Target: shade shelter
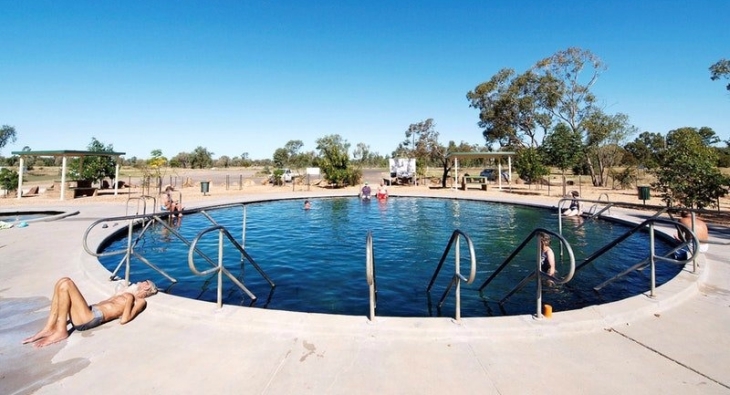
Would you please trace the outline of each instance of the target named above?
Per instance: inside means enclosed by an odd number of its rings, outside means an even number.
[[[497,178],[500,191],[502,188],[502,168],[501,159],[506,157],[508,164],[508,179],[512,180],[512,158],[517,153],[504,151],[505,152],[452,152],[447,155],[447,159],[453,158],[454,162],[455,176],[456,184],[458,184],[458,175],[459,159],[496,159],[498,164],[498,173]]]
[[[47,151],[13,151],[12,154],[19,156],[19,168],[18,193],[17,197],[19,200],[22,196],[22,188],[24,169],[24,157],[30,156],[51,157],[62,157],[61,187],[60,200],[65,200],[66,181],[67,161],[67,157],[76,158],[81,158],[81,167],[83,167],[83,158],[87,156],[104,156],[116,158],[114,190],[114,195],[118,195],[118,185],[117,181],[119,176],[119,157],[127,154],[123,152],[106,152],[86,151],[64,150],[49,150]]]

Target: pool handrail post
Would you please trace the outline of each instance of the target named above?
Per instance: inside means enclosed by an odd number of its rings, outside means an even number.
[[[429,293],[450,251],[452,245],[456,244],[455,257],[455,271],[438,304],[441,308],[453,285],[456,284],[455,321],[460,322],[461,315],[460,312],[460,282],[464,281],[468,284],[472,283],[476,276],[476,256],[474,246],[472,240],[467,234],[456,228],[450,238],[429,284],[426,291]],[[469,278],[465,278],[460,272],[459,266],[460,264],[460,244],[459,239],[462,235],[467,242],[470,254],[470,273]]]
[[[223,269],[223,229],[219,229],[218,236],[218,261],[217,280],[218,284],[217,295],[217,305],[218,309],[222,309],[222,304],[223,272],[222,267]]]
[[[542,280],[539,274],[535,276],[536,280],[536,307],[537,305],[536,313],[536,317],[539,319],[543,318],[542,309]],[[536,273],[541,272],[542,247],[542,243],[540,237],[536,237],[536,245],[537,249],[536,260]],[[561,245],[561,253],[562,251],[562,243]]]
[[[369,320],[374,322],[375,315],[377,291],[376,288],[375,271],[373,247],[372,231],[368,231],[366,238],[366,278],[369,288]]]

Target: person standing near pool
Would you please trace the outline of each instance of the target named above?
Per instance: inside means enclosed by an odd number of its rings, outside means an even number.
[[[158,291],[154,283],[149,280],[133,284],[125,288],[109,298],[93,305],[88,304],[76,285],[70,278],[64,277],[57,281],[54,290],[49,317],[44,328],[34,335],[23,340],[23,344],[32,343],[37,348],[61,341],[69,336],[68,323],[70,322],[74,330],[84,331],[90,329],[119,318],[122,326],[132,320],[146,308],[146,297],[156,294]]]
[[[541,271],[551,276],[555,276],[555,259],[554,252],[550,246],[551,240],[551,236],[545,233],[541,233],[539,237],[540,247],[540,267]]]

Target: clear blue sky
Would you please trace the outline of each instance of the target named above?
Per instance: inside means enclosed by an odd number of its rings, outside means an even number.
[[[131,157],[149,158],[151,150],[160,149],[167,158],[203,146],[217,157],[248,154],[253,159],[269,158],[289,140],[303,140],[305,151],[316,150],[316,138],[338,133],[353,146],[363,141],[382,156],[393,152],[409,125],[433,117],[442,140],[483,144],[477,110],[469,107],[465,94],[503,68],[524,72],[537,61],[571,45],[592,51],[609,66],[593,89],[607,113],[625,113],[639,130],[663,133],[684,126],[713,128],[723,140],[730,138],[730,96],[724,87],[729,81],[710,81],[708,67],[722,58],[730,58],[730,0],[562,1],[318,1],[0,1],[0,123],[15,126],[18,139],[0,152],[5,156],[28,145],[33,150],[84,150],[94,137]]]

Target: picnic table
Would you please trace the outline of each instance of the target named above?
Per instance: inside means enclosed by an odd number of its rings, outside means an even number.
[[[465,190],[471,185],[478,185],[482,190],[487,191],[487,185],[488,181],[487,177],[475,176],[464,176],[462,179],[462,189]]]

